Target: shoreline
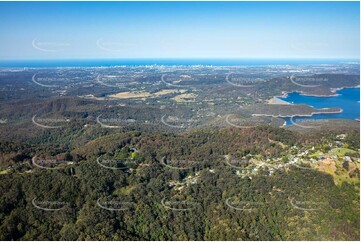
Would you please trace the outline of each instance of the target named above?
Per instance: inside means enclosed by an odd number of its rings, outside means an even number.
[[[334,97],[342,95],[335,92],[348,88],[360,88],[360,85],[356,85],[358,86],[354,86],[348,87],[348,86],[336,88],[330,88],[331,93],[333,93],[334,94],[327,95],[323,95],[319,94],[319,95],[308,94],[303,91],[289,91],[291,92],[286,91],[282,91],[282,94],[274,97],[279,98],[287,98],[289,93],[298,93],[303,96],[320,97],[325,98],[330,97]]]
[[[263,114],[252,114],[252,116],[257,116],[255,117],[262,116],[278,118],[285,118],[302,117],[311,117],[316,114],[333,114],[342,113],[343,111],[344,110],[340,108],[338,111],[319,111],[311,112],[311,114],[303,114],[285,115],[281,115]],[[325,109],[327,109],[326,107]]]
[[[276,104],[289,105],[293,105],[292,103],[285,101],[277,97],[274,97],[272,98],[268,100],[267,99],[267,104],[271,104],[272,105]]]

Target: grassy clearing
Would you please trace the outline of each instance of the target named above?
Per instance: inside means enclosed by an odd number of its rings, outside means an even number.
[[[357,153],[357,152],[351,149],[345,148],[336,148],[334,149],[329,153],[334,154],[338,156],[345,156],[346,153]]]

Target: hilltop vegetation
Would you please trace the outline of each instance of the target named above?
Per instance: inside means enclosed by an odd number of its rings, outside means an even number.
[[[315,169],[301,169],[292,165],[275,170],[271,175],[267,166],[262,167],[255,173],[244,175],[240,174],[241,168],[237,169],[225,163],[224,154],[240,159],[252,156],[251,163],[255,160],[275,162],[277,157],[291,156],[314,147],[313,154],[332,152],[340,159],[349,154],[350,164],[359,168],[357,133],[349,131],[338,133],[330,133],[322,137],[316,134],[303,134],[271,127],[260,127],[249,129],[196,130],[180,134],[131,131],[106,135],[69,150],[57,145],[49,146],[32,146],[24,144],[1,143],[2,156],[14,164],[22,164],[22,168],[1,175],[0,239],[5,240],[285,240],[357,240],[359,236],[359,176],[355,171],[352,184],[347,178],[335,185],[335,175]],[[47,159],[67,160],[73,162],[66,164],[41,164],[55,169],[41,169],[30,162],[33,155]],[[349,167],[338,167],[340,174],[348,174]],[[183,164],[174,160],[186,160],[191,162]],[[278,164],[286,164],[287,160],[280,160]],[[119,163],[104,162],[116,159]],[[37,207],[54,210],[46,211]],[[338,144],[345,148],[335,148]]]

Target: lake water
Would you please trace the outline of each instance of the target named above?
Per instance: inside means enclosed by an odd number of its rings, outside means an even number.
[[[293,118],[293,121],[300,122],[309,120],[330,119],[348,119],[355,120],[360,118],[360,88],[345,88],[336,92],[338,96],[325,97],[305,96],[299,93],[295,92],[288,94],[288,96],[284,98],[279,98],[290,103],[297,104],[305,104],[313,107],[318,109],[323,108],[340,108],[343,110],[341,113],[329,114],[315,114],[310,117],[299,117],[297,116]],[[289,117],[285,119],[287,125],[293,124],[292,123]]]

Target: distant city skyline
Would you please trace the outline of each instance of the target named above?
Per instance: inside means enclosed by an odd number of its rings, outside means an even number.
[[[309,58],[324,59],[331,58],[360,59],[360,2],[0,2],[0,59],[103,59],[112,58],[117,59],[140,58],[193,58],[286,59]]]

